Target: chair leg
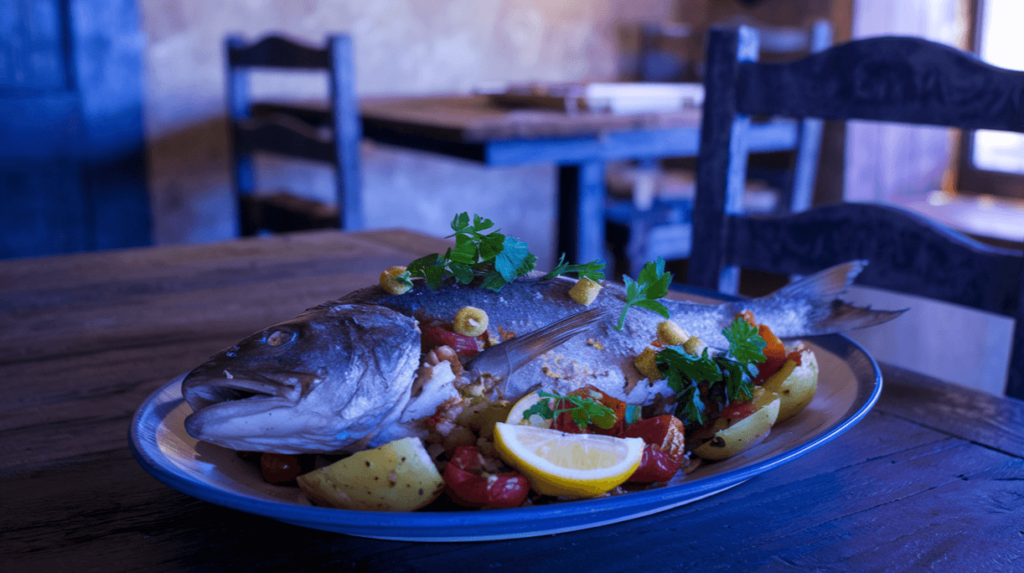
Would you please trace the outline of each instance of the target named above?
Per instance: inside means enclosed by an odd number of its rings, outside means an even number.
[[[585,263],[602,258],[605,243],[604,236],[604,206],[605,202],[604,163],[600,161],[590,161],[577,165],[564,165],[559,167],[559,210],[558,214],[559,228],[558,234],[559,252],[566,254],[566,260],[575,263]],[[569,211],[569,206],[574,206],[576,211]]]
[[[259,218],[258,207],[253,200],[254,182],[254,171],[251,156],[237,153],[233,157],[234,166],[233,170],[237,210],[237,217],[240,236],[255,236],[259,229]]]

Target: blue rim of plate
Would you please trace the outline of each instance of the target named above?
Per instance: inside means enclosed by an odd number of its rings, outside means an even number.
[[[170,412],[184,401],[180,396],[180,377],[167,383],[147,398],[136,411],[129,433],[131,451],[142,467],[160,482],[187,495],[218,505],[304,527],[364,537],[395,540],[442,542],[510,539],[569,532],[639,518],[693,502],[723,491],[796,459],[838,437],[862,420],[878,400],[882,387],[882,375],[875,360],[857,343],[841,334],[809,338],[818,346],[841,357],[852,369],[857,380],[856,396],[846,412],[831,426],[799,445],[759,461],[710,476],[660,488],[596,499],[501,510],[395,513],[331,509],[263,499],[216,487],[184,473],[166,458],[155,454],[160,451],[155,432],[144,427],[147,420],[161,412]]]

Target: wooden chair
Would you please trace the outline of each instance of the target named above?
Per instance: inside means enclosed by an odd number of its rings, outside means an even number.
[[[353,47],[349,36],[337,35],[329,37],[325,48],[310,48],[273,35],[250,45],[236,37],[227,38],[228,96],[234,182],[238,205],[240,234],[248,237],[260,231],[283,232],[314,228],[338,228],[355,231],[363,227],[363,211],[360,191],[359,150],[361,127],[354,90]],[[335,166],[336,205],[328,205],[282,192],[267,194],[256,194],[253,155],[257,151],[325,162]],[[249,76],[253,71],[266,69],[321,70],[329,75],[329,111],[325,112],[285,105],[254,103],[250,96]]]
[[[744,214],[741,201],[746,169],[746,134],[751,116],[767,114],[835,120],[855,119],[1024,132],[1024,73],[998,69],[950,47],[915,38],[887,37],[852,41],[789,64],[757,63],[757,32],[749,28],[714,31],[710,36],[707,57],[706,90],[694,211],[694,246],[688,270],[690,284],[736,294],[740,267],[790,275],[807,274],[846,260],[865,259],[870,262],[857,283],[948,302],[1016,318],[1016,325],[1006,389],[1008,395],[1024,399],[1024,260],[1020,251],[990,247],[909,211],[885,205],[847,203],[824,206],[800,213],[771,217]]]
[[[657,166],[636,172],[640,176],[654,179],[641,182],[633,179],[628,197],[611,195],[606,203],[607,234],[615,248],[614,258],[627,261],[622,268],[635,277],[644,263],[659,257],[667,259],[684,259],[690,255],[692,233],[693,173],[662,169]],[[774,212],[802,211],[812,204],[823,125],[820,119],[808,118],[799,121],[796,148],[787,158],[791,163],[780,166],[765,165],[750,171],[749,178],[762,183],[760,190],[756,183],[750,188],[749,203]],[[807,27],[757,27],[762,36],[760,55],[772,59],[789,59],[823,50],[832,45],[832,30],[829,22],[820,20]],[[641,60],[647,68],[666,70],[675,68],[665,63],[669,55],[655,49],[659,37],[678,39],[690,30],[668,24],[659,26],[649,25],[642,28],[642,44],[650,53],[641,52]],[[652,200],[643,200],[642,185],[651,186]],[[609,180],[614,181],[614,174],[609,174]]]

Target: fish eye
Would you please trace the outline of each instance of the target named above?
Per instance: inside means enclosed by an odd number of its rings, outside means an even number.
[[[286,329],[275,329],[268,332],[265,336],[263,340],[264,343],[272,347],[280,347],[287,344],[296,338],[297,334],[294,330]]]

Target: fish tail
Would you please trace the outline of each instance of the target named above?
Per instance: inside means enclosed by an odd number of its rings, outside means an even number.
[[[803,299],[818,299],[833,300],[845,293],[856,277],[868,264],[868,260],[855,260],[837,265],[799,279],[776,291],[769,296],[798,300]]]
[[[868,307],[858,307],[840,299],[856,277],[869,262],[865,260],[854,260],[831,267],[800,279],[764,297],[736,305],[754,312],[755,317],[761,312],[770,315],[772,310],[790,308],[803,314],[802,324],[793,323],[772,327],[773,333],[783,338],[839,333],[873,326],[893,320],[907,310],[875,310]]]

